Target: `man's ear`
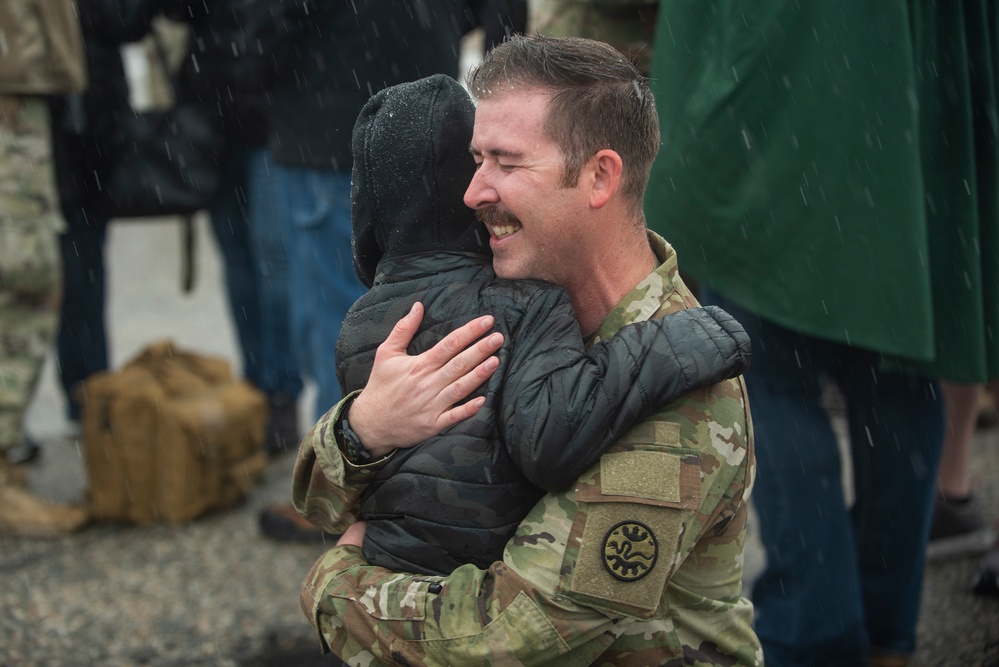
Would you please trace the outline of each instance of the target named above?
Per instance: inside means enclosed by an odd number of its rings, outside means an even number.
[[[590,191],[590,205],[594,208],[601,208],[608,203],[619,188],[622,174],[623,162],[620,156],[616,151],[609,149],[599,150],[591,159],[589,165],[592,170],[592,179]]]

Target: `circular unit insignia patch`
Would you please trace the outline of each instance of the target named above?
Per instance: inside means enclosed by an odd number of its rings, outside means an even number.
[[[658,557],[658,544],[654,534],[649,527],[638,521],[629,520],[616,523],[606,534],[603,545],[603,562],[606,569],[614,578],[626,582],[636,581],[647,575],[652,569]]]

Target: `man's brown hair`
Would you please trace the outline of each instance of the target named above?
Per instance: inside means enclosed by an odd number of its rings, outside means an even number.
[[[519,86],[541,89],[551,94],[543,131],[560,149],[564,159],[563,185],[570,188],[577,183],[582,166],[598,151],[609,148],[617,152],[623,161],[622,193],[637,218],[643,220],[643,197],[653,162],[659,149],[660,133],[654,99],[646,80],[626,57],[606,43],[582,38],[564,37],[555,38],[534,35],[513,37],[489,51],[480,65],[469,74],[467,83],[470,91],[477,100],[514,90]]]

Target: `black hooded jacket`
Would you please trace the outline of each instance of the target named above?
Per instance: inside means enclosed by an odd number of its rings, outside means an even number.
[[[366,104],[355,126],[352,195],[355,269],[371,290],[353,305],[343,323],[336,358],[338,375],[344,394],[365,386],[377,347],[416,300],[425,304],[425,317],[409,353],[422,353],[458,326],[484,314],[492,314],[505,338],[498,369],[484,387],[486,402],[477,414],[413,448],[398,450],[370,484],[362,500],[361,515],[367,524],[363,551],[369,562],[402,571],[441,575],[468,561],[484,568],[501,557],[503,546],[544,491],[565,489],[631,427],[691,390],[740,374],[749,366],[749,340],[741,326],[720,308],[690,309],[657,320],[626,326],[612,339],[586,349],[566,291],[542,281],[498,279],[492,271],[487,232],[461,200],[475,168],[469,150],[474,110],[468,95],[451,77],[439,75],[382,90]]]

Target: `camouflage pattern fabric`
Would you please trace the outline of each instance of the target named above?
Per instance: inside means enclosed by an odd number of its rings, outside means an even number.
[[[752,429],[744,382],[738,378],[691,393],[631,431],[565,493],[546,495],[528,515],[505,550],[504,559],[484,571],[466,564],[445,577],[409,575],[367,565],[358,547],[333,547],[316,562],[303,585],[300,604],[319,634],[322,645],[353,665],[537,665],[762,665],[763,656],[752,626],[752,605],[741,596],[744,541],[749,496],[755,473]],[[344,401],[330,411],[304,440],[295,467],[293,498],[300,511],[327,531],[340,532],[353,521],[354,504],[373,468],[347,465],[332,434]],[[663,263],[611,311],[598,332],[598,340],[610,337],[624,324],[662,316],[697,303],[678,275],[675,253],[663,239],[650,233],[651,244]]]
[[[626,55],[639,69],[643,75],[648,76],[652,57],[652,46],[659,0],[530,0],[528,30],[547,36],[577,36],[603,41],[613,46]]]
[[[0,451],[17,444],[23,436],[22,422],[47,353],[51,347],[57,323],[57,301],[60,278],[60,264],[57,242],[62,223],[54,193],[47,109],[40,99],[0,95]]]

